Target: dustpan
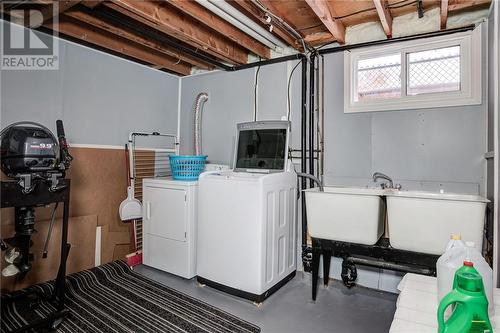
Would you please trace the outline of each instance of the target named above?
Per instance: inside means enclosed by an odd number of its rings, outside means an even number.
[[[134,191],[132,187],[128,185],[127,192],[127,198],[123,201],[121,203],[119,207],[119,212],[120,218],[123,222],[127,222],[138,219],[142,219],[142,205],[140,201],[134,198]]]

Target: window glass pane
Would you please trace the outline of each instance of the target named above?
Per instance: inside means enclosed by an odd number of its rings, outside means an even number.
[[[452,47],[443,48],[411,53],[408,54],[408,76],[407,95],[414,95],[439,92],[456,91],[460,90],[461,77],[460,76],[460,46],[454,46]]]
[[[360,101],[369,99],[384,98],[392,98],[401,96],[401,57],[399,53],[390,55],[360,60],[357,63],[357,86],[355,100]]]

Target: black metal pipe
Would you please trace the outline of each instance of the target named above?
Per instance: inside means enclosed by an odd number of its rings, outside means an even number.
[[[409,41],[418,39],[449,35],[451,34],[473,30],[475,27],[475,25],[469,25],[467,26],[458,28],[443,30],[432,32],[394,38],[389,39],[372,41],[348,45],[341,46],[319,50],[318,54],[322,55],[325,54],[341,52],[346,50],[350,50],[365,47],[379,45],[389,44],[399,42]]]
[[[241,65],[237,65],[233,67],[232,66],[232,70],[237,71],[251,68],[256,67],[274,64],[289,61],[298,60],[302,60],[307,59],[305,55],[301,53],[297,53],[292,55],[281,57],[265,60],[250,63]]]
[[[302,107],[301,115],[301,173],[307,173],[306,166],[306,154],[307,122],[307,108],[306,104],[307,84],[307,59],[305,56],[302,60],[302,80],[301,103],[301,109]],[[305,196],[302,192],[301,199],[301,214],[302,236],[302,250],[305,250],[307,247],[307,222],[306,209]],[[302,177],[301,180],[301,189],[304,190],[307,185],[306,179]]]
[[[310,64],[309,83],[310,87],[309,96],[309,174],[315,176],[314,169],[314,118],[315,96],[315,64],[316,54],[312,53],[310,57]],[[311,188],[315,186],[314,180],[310,180],[310,184],[309,185]]]
[[[431,269],[424,267],[418,267],[414,265],[397,264],[397,263],[381,261],[380,260],[370,259],[355,257],[348,257],[343,260],[364,266],[374,267],[396,271],[402,272],[406,272],[424,275],[432,275],[433,273]]]

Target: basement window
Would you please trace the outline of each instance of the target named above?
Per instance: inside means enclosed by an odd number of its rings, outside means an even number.
[[[344,107],[344,113],[413,109],[444,107],[466,105],[481,104],[481,51],[480,26],[473,31],[444,36],[404,42],[348,51],[344,55],[345,76],[344,85],[345,100]]]

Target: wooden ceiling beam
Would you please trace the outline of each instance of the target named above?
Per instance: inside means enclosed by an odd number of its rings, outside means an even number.
[[[345,27],[340,21],[335,19],[337,15],[331,6],[327,1],[321,0],[305,0],[310,7],[322,22],[330,33],[333,35],[337,42],[341,43],[345,43]]]
[[[466,10],[474,8],[484,8],[490,6],[491,2],[491,0],[450,0],[449,3],[448,8],[448,12],[452,12],[457,11]]]
[[[102,4],[103,0],[84,0],[80,3],[83,5],[91,9],[93,9],[98,6]]]
[[[447,0],[441,0],[440,11],[440,23],[441,29],[446,29],[447,22],[448,16],[448,11],[449,1]]]
[[[168,3],[191,17],[203,23],[209,27],[221,33],[228,38],[242,47],[265,59],[269,59],[271,55],[270,49],[266,46],[240,30],[236,27],[201,6],[194,1],[178,0],[170,0]]]
[[[191,66],[177,59],[147,48],[139,44],[117,36],[101,29],[96,28],[66,16],[62,16],[56,26],[51,21],[45,25],[51,29],[56,30],[60,33],[98,46],[139,60],[159,67],[167,69],[178,74],[187,75],[191,74]]]
[[[335,39],[330,32],[324,31],[320,32],[319,32],[308,34],[304,37],[304,41],[308,44],[312,46],[316,46],[325,44],[330,43],[335,41]]]
[[[386,36],[390,38],[392,35],[392,16],[390,11],[388,8],[388,1],[386,0],[373,0],[375,7]]]
[[[93,26],[94,27],[104,30],[121,37],[167,55],[174,58],[179,59],[184,62],[189,63],[200,68],[209,70],[214,69],[214,66],[210,65],[195,58],[185,55],[178,51],[165,45],[144,37],[139,34],[122,27],[115,26],[106,22],[101,19],[89,14],[77,10],[71,9],[62,15],[70,17],[76,20]]]
[[[111,2],[104,2],[102,5],[121,13],[148,26],[171,36],[231,64],[243,64],[248,62],[248,54],[246,50],[222,35],[208,28],[199,22],[177,10],[168,6],[163,2],[158,2],[127,0],[114,0]]]
[[[246,15],[252,18],[263,26],[267,29],[269,25],[266,21],[261,10],[257,8],[248,0],[233,0],[228,2],[234,7],[242,12]],[[279,27],[273,26],[272,33],[280,38],[290,46],[296,49],[301,50],[302,46],[298,41],[287,32]]]

